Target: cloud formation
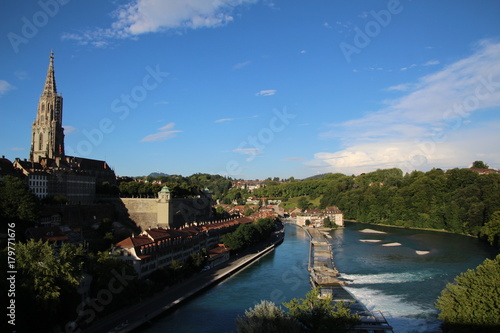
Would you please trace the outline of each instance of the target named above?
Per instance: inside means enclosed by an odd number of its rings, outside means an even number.
[[[65,125],[64,127],[63,125],[64,133],[65,135],[69,135],[69,134],[77,132],[77,129],[73,126],[69,125]]]
[[[170,123],[158,129],[160,132],[148,135],[139,141],[142,142],[150,142],[163,141],[169,139],[170,139],[176,136],[176,134],[181,132],[183,131],[177,130],[173,130],[175,123]]]
[[[233,66],[233,70],[238,70],[243,68],[246,67],[252,63],[252,61],[246,61],[238,63]]]
[[[232,121],[235,119],[233,118],[223,118],[221,119],[215,120],[215,123],[219,123]]]
[[[272,96],[272,95],[276,94],[277,90],[262,90],[257,93],[256,92],[256,96]]]
[[[466,165],[481,157],[493,164],[500,164],[500,153],[498,145],[489,144],[500,140],[500,121],[496,120],[485,122],[477,118],[478,111],[500,107],[500,43],[489,40],[482,40],[475,46],[473,55],[457,61],[434,73],[422,77],[416,82],[407,83],[394,86],[387,89],[407,92],[403,97],[386,101],[386,107],[366,114],[364,117],[330,125],[331,130],[320,134],[321,138],[328,139],[333,138],[343,142],[345,149],[334,152],[318,152],[308,164],[313,168],[319,169],[323,172],[332,171],[350,174],[372,171],[378,168],[399,167],[406,171],[436,167],[453,167]]]
[[[226,24],[234,20],[233,13],[236,7],[254,3],[258,0],[219,0],[215,1],[197,0],[134,0],[126,4],[120,5],[112,15],[114,21],[109,28],[98,28],[77,33],[67,33],[63,35],[63,40],[73,40],[85,45],[89,44],[99,47],[106,46],[110,39],[132,38],[145,33],[161,32],[174,29],[192,29],[218,27]]]
[[[15,88],[13,86],[8,82],[4,80],[0,80],[0,96],[5,94],[9,91]]]
[[[238,148],[231,151],[235,152],[239,152],[242,153],[246,155],[250,155],[252,156],[263,153],[262,150],[261,150],[257,148]]]

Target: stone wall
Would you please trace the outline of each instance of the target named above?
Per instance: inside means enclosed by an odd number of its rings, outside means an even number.
[[[144,230],[150,227],[153,228],[157,227],[157,199],[151,198],[119,198],[127,210],[129,215],[129,218],[135,222],[137,226]]]
[[[204,221],[208,221],[212,219],[212,209],[211,202],[205,198],[195,198],[189,199],[175,198],[171,200],[172,220],[169,225],[176,228],[184,226],[187,223]],[[128,213],[128,217],[139,227],[143,230],[150,228],[154,228],[158,227],[158,209],[163,206],[158,204],[158,199],[154,198],[119,198]]]

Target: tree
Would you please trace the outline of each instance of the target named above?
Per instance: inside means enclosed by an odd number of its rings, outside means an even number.
[[[298,201],[298,207],[304,211],[305,210],[310,206],[309,200],[305,197],[300,197]]]
[[[238,316],[236,320],[237,332],[240,333],[266,333],[285,332],[290,333],[301,332],[299,324],[294,318],[287,315],[283,309],[277,306],[272,302],[263,300],[253,308],[246,310],[244,316]]]
[[[474,161],[472,165],[472,168],[479,169],[489,169],[489,166],[487,164],[482,161]]]
[[[309,332],[348,332],[351,328],[360,323],[359,315],[352,314],[348,306],[342,302],[332,302],[332,296],[320,298],[319,288],[315,288],[308,292],[305,299],[293,299],[289,302],[283,303],[285,307],[289,309],[289,314],[302,324]]]
[[[36,197],[31,192],[23,181],[13,176],[7,175],[0,182],[0,220],[7,222],[23,223],[24,229],[34,223],[38,216],[38,203]],[[19,228],[23,233],[25,230]]]
[[[436,303],[436,307],[440,310],[439,319],[444,321],[443,328],[445,332],[498,332],[500,328],[500,254],[493,260],[487,259],[474,270],[471,269],[455,278],[455,282],[448,284],[441,294]]]
[[[46,242],[30,240],[25,243],[16,243],[17,274],[16,285],[16,305],[24,310],[17,313],[16,328],[20,331],[50,331],[55,324],[67,322],[74,316],[76,308],[80,300],[76,288],[82,278],[82,269],[83,261],[82,256],[84,252],[82,247],[66,244],[59,249],[59,253],[55,253],[54,248]]]
[[[491,216],[490,221],[485,224],[481,229],[481,235],[486,238],[491,245],[498,247],[500,247],[500,211],[495,211]]]

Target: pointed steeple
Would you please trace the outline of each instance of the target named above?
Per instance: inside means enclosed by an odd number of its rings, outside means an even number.
[[[54,59],[54,54],[53,50],[51,50],[49,66],[47,72],[47,74],[42,96],[53,96],[57,95],[57,92],[55,78],[53,61]]]
[[[62,125],[63,99],[61,95],[57,94],[55,79],[53,59],[55,54],[51,50],[49,65],[43,91],[38,104],[37,116],[32,126],[32,139],[30,157],[31,161],[39,162],[41,158],[53,158],[65,156],[64,147],[64,131]]]

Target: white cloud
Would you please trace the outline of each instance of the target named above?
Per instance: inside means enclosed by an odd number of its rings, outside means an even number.
[[[64,126],[63,125],[64,133],[66,135],[77,132],[77,129],[75,127],[68,125]]]
[[[440,64],[440,61],[438,60],[431,60],[423,64],[423,66],[429,66],[436,65]]]
[[[417,66],[417,64],[413,64],[407,67],[404,67],[399,70],[404,71],[405,71],[409,69],[413,68]]]
[[[256,96],[271,96],[277,93],[277,90],[262,90],[257,93],[256,92]]]
[[[232,121],[235,119],[233,118],[221,118],[223,119],[219,119],[215,121],[215,123],[219,123]]]
[[[139,141],[142,142],[150,142],[163,141],[169,139],[170,139],[176,136],[176,134],[181,132],[183,131],[177,130],[173,130],[175,123],[170,123],[158,129],[160,132],[148,135]]]
[[[13,74],[15,75],[17,79],[22,80],[26,80],[28,77],[28,75],[26,71],[22,70],[18,70]]]
[[[238,63],[233,66],[233,70],[236,70],[241,69],[245,67],[246,67],[252,63],[252,61],[246,61]]]
[[[238,152],[242,153],[246,155],[255,155],[263,153],[262,150],[261,150],[257,148],[239,148],[231,150],[234,152]]]
[[[341,141],[345,148],[335,152],[318,152],[308,164],[313,168],[319,169],[323,172],[332,171],[348,173],[373,171],[377,168],[399,167],[406,171],[428,167],[444,167],[465,166],[481,156],[491,165],[495,163],[500,164],[500,149],[497,144],[500,140],[500,122],[498,118],[485,122],[476,117],[479,111],[500,106],[500,43],[484,40],[477,44],[472,55],[449,65],[438,71],[422,77],[415,82],[392,86],[387,89],[407,92],[402,97],[385,101],[387,107],[367,113],[364,117],[330,125],[332,130],[319,134],[322,139],[334,138]]]
[[[168,124],[160,128],[159,129],[159,130],[164,131],[166,131],[172,129],[175,125],[175,123],[168,123]]]
[[[8,82],[4,80],[0,80],[0,96],[5,94],[9,91],[15,89],[15,87]]]
[[[199,0],[134,0],[119,6],[112,15],[115,20],[109,28],[98,28],[77,33],[67,33],[63,35],[63,40],[74,40],[85,45],[90,44],[99,47],[106,46],[109,39],[129,38],[146,33],[160,32],[175,29],[189,29],[206,28],[222,26],[234,20],[233,13],[236,7],[257,2],[257,0],[219,0],[215,1]]]
[[[287,158],[283,159],[283,161],[288,162],[297,162],[306,160],[305,158],[299,157],[289,157],[291,158]]]
[[[400,84],[393,86],[387,88],[386,90],[389,91],[408,91],[412,89],[413,85],[408,83],[404,83],[406,84]]]

